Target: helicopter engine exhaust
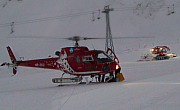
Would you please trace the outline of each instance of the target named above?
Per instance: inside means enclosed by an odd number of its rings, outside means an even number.
[[[60,56],[60,52],[58,51],[56,51],[55,54],[56,56]]]

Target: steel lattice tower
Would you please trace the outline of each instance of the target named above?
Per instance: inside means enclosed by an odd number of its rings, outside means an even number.
[[[104,11],[101,12],[106,14],[106,38],[105,51],[109,50],[107,49],[110,48],[114,53],[114,47],[112,37],[110,25],[109,11],[114,11],[114,9],[113,8],[109,9],[109,5],[104,7]]]

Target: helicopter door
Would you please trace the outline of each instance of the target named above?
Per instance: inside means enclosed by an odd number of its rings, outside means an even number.
[[[83,67],[83,64],[82,63],[79,55],[77,55],[76,58],[76,64],[72,65],[76,67],[74,68],[77,68],[77,71],[82,71]]]

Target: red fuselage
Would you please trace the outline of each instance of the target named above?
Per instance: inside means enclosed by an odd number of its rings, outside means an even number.
[[[121,68],[120,67],[119,64],[108,56],[104,51],[98,50],[91,50],[91,51],[86,47],[64,47],[66,48],[62,48],[60,53],[58,57],[50,58],[39,59],[22,61],[14,61],[16,66],[20,66],[35,67],[40,68],[55,69],[63,71],[66,73],[74,75],[82,76],[89,75],[104,74],[112,72],[117,70]],[[10,52],[9,52],[10,54],[12,53]]]

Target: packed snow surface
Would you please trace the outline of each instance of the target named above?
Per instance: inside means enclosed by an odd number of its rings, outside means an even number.
[[[102,12],[105,5],[110,5],[110,8],[114,8],[114,11],[110,12],[110,22],[113,37],[154,37],[156,38],[139,39],[141,38],[127,39],[114,39],[115,52],[119,58],[125,80],[123,82],[103,83],[77,84],[71,84],[64,86],[52,83],[52,78],[57,78],[61,77],[62,72],[57,70],[40,69],[34,68],[18,67],[18,75],[12,76],[12,67],[0,67],[0,109],[3,110],[111,110],[109,109],[122,110],[180,110],[180,104],[180,45],[179,40],[180,30],[180,24],[179,20],[180,14],[180,2],[177,0],[122,0],[68,0],[21,0],[0,0],[0,39],[0,51],[1,55],[0,59],[0,63],[6,62],[10,62],[10,60],[6,50],[6,46],[10,45],[18,61],[20,57],[24,57],[24,60],[48,57],[49,55],[54,56],[55,51],[67,46],[73,46],[73,42],[56,38],[66,38],[78,35],[84,37],[106,37],[106,21],[104,12],[99,14],[99,8]],[[142,54],[149,54],[149,49],[158,45],[165,45],[169,46],[172,52],[177,54],[177,57],[161,61],[137,62]],[[86,41],[79,41],[80,45],[87,46],[91,49],[99,49],[104,50],[105,44],[105,40],[88,40]],[[99,15],[101,19],[96,19]],[[96,21],[92,21],[94,17]]]

